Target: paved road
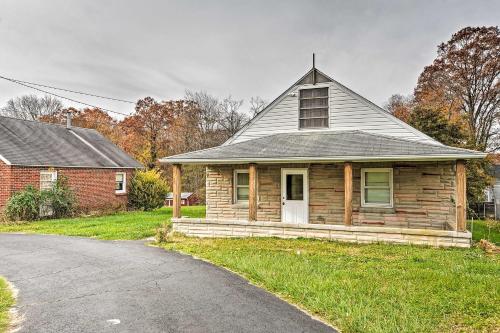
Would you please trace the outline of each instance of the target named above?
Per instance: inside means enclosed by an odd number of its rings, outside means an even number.
[[[20,332],[288,332],[334,332],[334,330],[315,320],[269,293],[248,283],[243,279],[222,269],[191,257],[146,246],[142,242],[130,241],[103,241],[81,238],[59,236],[0,234],[0,273],[13,283],[19,290],[18,309],[25,318]]]

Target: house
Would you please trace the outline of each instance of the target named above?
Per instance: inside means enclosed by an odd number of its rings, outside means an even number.
[[[182,192],[181,195],[181,206],[190,206],[199,204],[199,200],[196,194],[192,192]],[[173,206],[173,192],[169,192],[166,197],[165,202],[165,206]]]
[[[78,207],[83,210],[104,209],[124,207],[127,202],[127,184],[134,170],[143,166],[93,129],[80,128],[71,126],[70,115],[66,126],[11,118],[0,116],[0,211],[4,206],[10,196],[30,184],[41,189],[49,189],[59,177],[66,176],[70,187],[74,190],[77,200]]]
[[[489,157],[492,163],[490,173],[494,180],[493,185],[486,188],[484,192],[484,201],[476,206],[474,210],[477,217],[483,218],[487,218],[500,219],[500,154],[491,154]]]
[[[401,121],[374,104],[318,70],[314,67],[287,89],[226,142],[218,147],[162,158],[160,163],[173,164],[174,219],[173,224],[174,230],[195,236],[220,237],[266,236],[285,237],[309,237],[356,242],[390,242],[465,247],[470,246],[471,234],[466,230],[465,159],[484,159],[485,153],[445,146]],[[183,164],[206,165],[206,218],[198,219],[182,216],[180,206],[181,184],[181,169]]]

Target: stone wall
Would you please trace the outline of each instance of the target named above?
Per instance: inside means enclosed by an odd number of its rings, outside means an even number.
[[[189,218],[172,219],[174,231],[182,233],[188,236],[201,237],[228,237],[237,238],[246,237],[313,238],[347,242],[356,243],[373,243],[377,242],[384,243],[410,244],[425,245],[441,247],[459,247],[466,248],[470,247],[472,234],[468,231],[462,232],[443,230],[417,229],[387,227],[383,228],[370,226],[355,226],[312,224],[291,224],[279,222],[263,222],[231,221]]]
[[[389,226],[394,227],[415,228],[448,229],[455,224],[456,219],[454,198],[455,194],[455,162],[415,162],[411,163],[353,163],[353,225]],[[343,164],[276,165],[258,165],[258,206],[257,219],[261,221],[281,222],[281,168],[290,167],[307,167],[309,171],[309,223],[318,224],[343,224],[344,206],[344,189]],[[247,169],[248,165],[207,166],[207,218],[231,220],[248,220],[248,206],[233,203],[233,169]],[[393,167],[394,207],[390,209],[361,207],[361,170],[365,167]]]

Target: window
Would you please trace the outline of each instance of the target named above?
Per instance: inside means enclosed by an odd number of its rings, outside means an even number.
[[[286,174],[286,200],[303,200],[304,198],[303,187],[303,175],[301,174]]]
[[[40,190],[51,190],[54,186],[57,180],[57,171],[41,171],[40,174]]]
[[[116,180],[115,185],[115,193],[126,193],[126,173],[122,172],[118,172],[115,176],[116,177],[115,180]]]
[[[248,202],[249,198],[249,177],[248,170],[234,170],[234,203],[243,202]]]
[[[304,89],[299,91],[299,129],[314,128],[328,128],[329,115],[328,98],[328,87],[322,88]]]
[[[361,187],[362,207],[387,207],[389,208],[393,206],[393,173],[391,168],[369,168],[365,169],[361,169]]]

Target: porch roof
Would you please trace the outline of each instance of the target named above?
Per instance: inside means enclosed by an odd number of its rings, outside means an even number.
[[[473,159],[484,158],[487,154],[471,150],[407,140],[384,135],[373,134],[358,130],[354,131],[317,131],[277,134],[246,141],[167,157],[160,159],[161,163],[207,164],[248,163],[259,163],[312,162],[334,162],[351,161],[355,162],[372,161],[402,161]]]

